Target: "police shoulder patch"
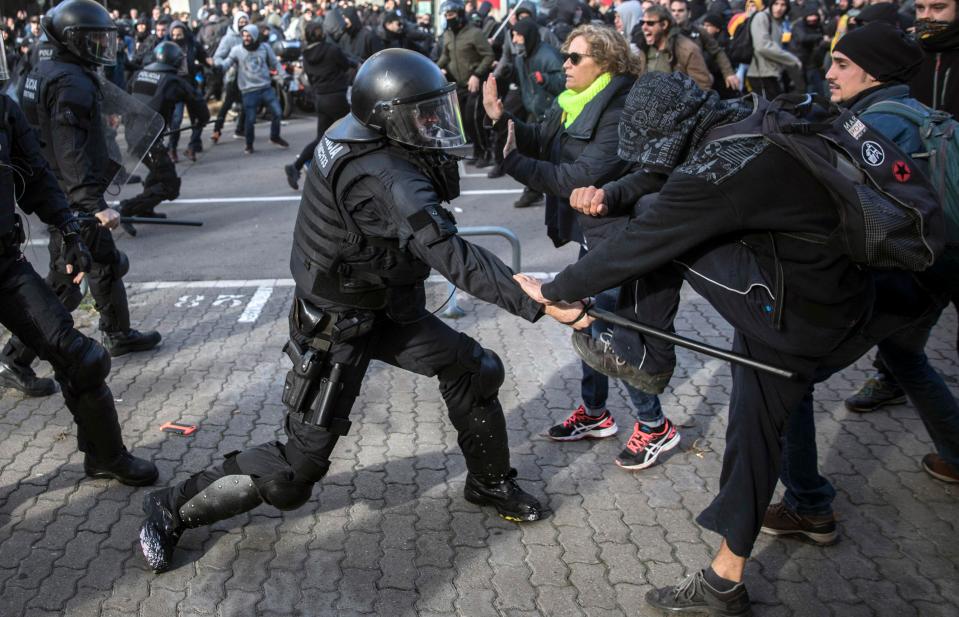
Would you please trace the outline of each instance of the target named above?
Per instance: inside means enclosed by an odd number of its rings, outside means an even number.
[[[328,178],[335,162],[351,151],[349,143],[339,142],[335,142],[324,136],[320,141],[314,152],[314,160],[322,176]]]

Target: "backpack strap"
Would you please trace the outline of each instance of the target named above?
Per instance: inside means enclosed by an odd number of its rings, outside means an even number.
[[[877,102],[870,106],[859,115],[878,113],[882,113],[891,114],[908,120],[917,126],[921,126],[929,114],[923,112],[901,102],[889,100]]]

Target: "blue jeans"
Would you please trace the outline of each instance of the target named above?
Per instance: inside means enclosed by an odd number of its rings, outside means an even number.
[[[592,369],[587,364],[582,363],[583,376],[581,383],[581,394],[584,405],[588,410],[593,411],[603,409],[606,405],[608,394],[608,377]],[[628,395],[637,413],[637,417],[641,423],[656,425],[660,424],[664,418],[660,401],[657,395],[644,392],[624,383]],[[618,296],[618,289],[604,291],[595,297],[596,307],[611,311],[615,309]],[[594,338],[598,339],[603,336],[611,336],[610,326],[606,322],[594,321],[590,328],[590,335]]]
[[[270,139],[280,138],[280,129],[282,113],[275,91],[269,86],[258,90],[242,93],[245,121],[245,141],[247,147],[252,147],[255,136],[254,127],[257,111],[261,103],[269,108],[271,115],[271,122]]]
[[[886,366],[916,408],[940,456],[954,468],[959,468],[959,405],[940,375],[931,366],[924,352],[931,328],[937,322],[945,304],[935,304],[922,318],[888,336],[877,345]],[[790,414],[785,431],[782,467],[780,478],[786,489],[784,500],[789,508],[801,514],[811,515],[831,513],[835,491],[827,479],[819,475],[818,468],[811,390],[803,400],[799,409]]]

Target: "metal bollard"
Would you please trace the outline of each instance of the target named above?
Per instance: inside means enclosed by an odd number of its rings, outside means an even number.
[[[508,228],[496,226],[459,227],[458,236],[499,236],[508,240],[512,250],[512,261],[511,266],[514,272],[521,272],[521,248],[519,240],[515,234]],[[465,311],[458,305],[456,295],[456,288],[452,283],[448,283],[448,292],[450,296],[447,307],[441,315],[447,318],[456,319],[466,316]]]

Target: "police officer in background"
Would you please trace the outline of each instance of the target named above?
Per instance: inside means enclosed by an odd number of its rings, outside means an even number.
[[[113,396],[105,381],[110,369],[110,356],[100,344],[76,331],[70,314],[22,254],[21,247],[25,237],[21,220],[15,210],[16,203],[27,213],[33,213],[57,231],[57,259],[54,265],[64,277],[79,281],[92,265],[91,255],[83,241],[80,225],[42,155],[33,130],[16,104],[5,95],[0,95],[0,323],[52,365],[66,404],[76,423],[79,449],[85,453],[84,469],[87,476],[114,478],[125,484],[140,486],[151,484],[157,479],[157,469],[151,462],[130,456],[123,444]],[[0,364],[0,384],[5,384],[12,369],[6,364]]]
[[[133,96],[161,115],[166,126],[170,128],[176,104],[182,103],[188,108],[192,124],[191,144],[199,141],[202,128],[210,119],[210,113],[200,93],[187,77],[178,73],[184,57],[181,47],[173,41],[159,43],[153,53],[155,61],[137,73],[130,86]],[[155,207],[164,200],[175,200],[179,196],[181,182],[162,139],[158,139],[144,159],[144,163],[149,171],[141,194],[121,202],[119,210],[123,216],[136,216],[156,218],[166,218],[165,214],[155,212]],[[130,234],[136,235],[135,229],[128,223],[121,223]]]
[[[25,80],[21,100],[24,114],[31,126],[38,130],[44,155],[73,209],[96,220],[81,221],[81,237],[91,251],[94,263],[88,278],[90,290],[99,312],[103,343],[112,356],[151,349],[161,342],[158,332],[140,332],[130,328],[129,308],[122,277],[130,268],[126,255],[117,249],[110,231],[119,224],[120,214],[107,206],[102,194],[112,176],[103,123],[100,114],[100,83],[93,69],[98,65],[112,66],[116,59],[117,29],[105,8],[91,0],[67,0],[54,8],[43,18],[41,26],[54,50],[51,60],[38,62]],[[0,357],[11,378],[21,378],[5,384],[33,396],[50,395],[56,390],[49,379],[38,379],[29,367],[37,353],[13,337]],[[79,284],[51,267],[47,280],[67,310],[74,311],[83,299]],[[52,264],[61,258],[62,237],[59,229],[51,228],[49,249]]]
[[[352,112],[331,126],[318,146],[304,191],[294,232],[291,267],[297,290],[290,314],[290,340],[284,349],[294,362],[284,387],[286,443],[272,442],[226,455],[226,461],[175,486],[147,495],[144,505],[147,516],[139,538],[148,564],[158,572],[167,569],[181,532],[239,514],[265,502],[283,511],[298,508],[310,499],[313,485],[327,473],[334,444],[351,428],[348,417],[370,361],[375,359],[426,376],[437,376],[468,470],[464,498],[473,503],[493,506],[502,517],[516,521],[536,521],[546,514],[538,501],[518,486],[509,458],[505,417],[497,396],[505,368],[496,354],[448,325],[425,308],[424,282],[433,267],[466,292],[534,322],[545,312],[543,306],[524,297],[507,267],[493,255],[459,237],[452,215],[439,204],[460,194],[457,161],[443,150],[466,144],[454,87],[428,58],[408,49],[387,49],[372,56],[360,67],[352,90]],[[570,323],[585,313],[566,304],[546,311]]]

